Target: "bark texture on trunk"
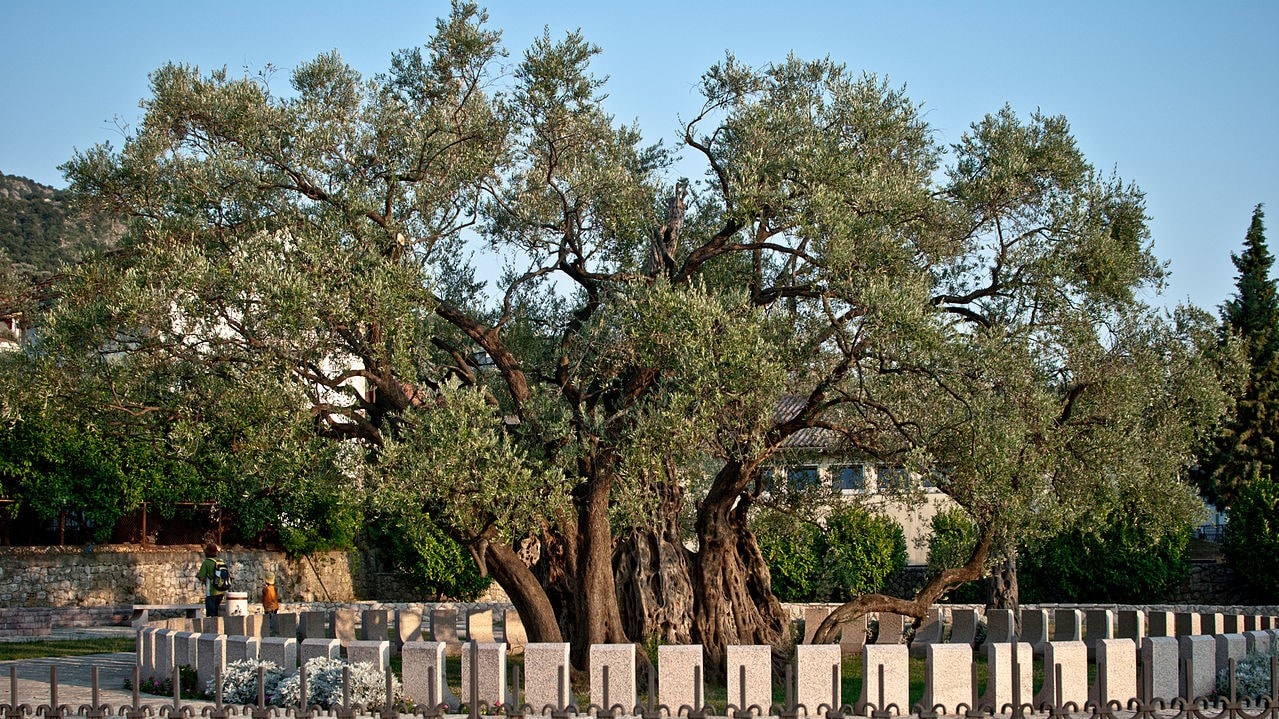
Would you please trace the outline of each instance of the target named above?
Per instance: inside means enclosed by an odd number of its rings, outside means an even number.
[[[1016,549],[1005,553],[1002,561],[997,565],[990,578],[988,606],[995,609],[1012,609],[1014,617],[1019,617],[1019,590],[1017,570]]]
[[[694,595],[690,573],[690,553],[682,542],[679,521],[682,490],[677,484],[667,483],[660,488],[662,498],[659,508],[659,514],[649,526],[631,528],[622,536],[615,551],[613,564],[623,625],[627,635],[633,641],[657,640],[660,644],[692,644],[692,635]]]
[[[607,478],[596,477],[585,483],[578,501],[577,554],[577,573],[572,601],[575,609],[576,631],[570,632],[571,660],[575,667],[586,668],[590,648],[591,644],[624,643],[628,640],[622,624],[612,566],[613,541],[609,518],[609,504],[611,483]]]
[[[699,549],[692,561],[694,608],[693,639],[703,645],[709,671],[719,671],[723,664],[727,646],[734,644],[767,644],[777,647],[788,647],[790,640],[790,625],[788,616],[772,591],[767,565],[753,535],[747,527],[746,516],[750,503],[750,497],[740,493],[716,492],[713,487],[698,512],[697,529]]]
[[[554,609],[541,584],[520,555],[512,548],[498,543],[485,548],[485,566],[494,579],[506,592],[524,624],[530,642],[561,642],[562,637]]]

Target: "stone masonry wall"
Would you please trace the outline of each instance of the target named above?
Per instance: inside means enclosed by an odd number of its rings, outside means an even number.
[[[107,545],[88,548],[75,547],[0,547],[0,608],[31,607],[91,607],[139,603],[158,604],[201,604],[204,589],[193,579],[204,556],[198,545],[150,547],[135,545]],[[293,559],[280,552],[233,548],[225,548],[220,556],[227,562],[232,576],[232,591],[248,592],[251,601],[258,600],[266,573],[273,572],[283,601],[354,601],[357,570],[345,553],[334,552]]]
[[[1169,604],[1251,604],[1273,602],[1275,598],[1262,596],[1237,576],[1232,566],[1222,561],[1202,560],[1191,560],[1190,573],[1185,584],[1174,590],[1168,600]]]
[[[203,555],[198,545],[147,547],[136,545],[103,545],[89,549],[78,547],[0,547],[0,631],[20,628],[13,622],[35,622],[41,627],[107,623],[130,604],[201,604],[204,590],[193,579]],[[386,601],[419,601],[423,598],[400,596],[405,592],[378,571],[363,571],[368,560],[358,554],[333,552],[292,559],[283,553],[230,547],[221,553],[232,573],[233,591],[247,592],[252,603],[258,601],[266,573],[273,572],[283,602],[345,603],[374,598]],[[1151,597],[1151,601],[1182,605],[1253,605],[1273,602],[1250,594],[1226,563],[1194,562],[1190,579],[1173,597]],[[894,578],[890,592],[907,597],[924,581],[924,571],[907,571]],[[32,620],[33,613],[9,610],[34,607],[57,609]],[[483,600],[506,601],[496,585]]]
[[[0,608],[0,636],[8,635],[25,637],[46,636],[50,634],[53,627],[81,627],[119,625],[128,624],[133,608],[127,604],[86,607]]]

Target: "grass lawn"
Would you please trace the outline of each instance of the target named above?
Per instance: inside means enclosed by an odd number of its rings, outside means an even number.
[[[10,660],[55,657],[78,656],[101,653],[134,652],[136,648],[136,637],[105,637],[89,639],[71,639],[23,642],[0,642],[0,660]]]

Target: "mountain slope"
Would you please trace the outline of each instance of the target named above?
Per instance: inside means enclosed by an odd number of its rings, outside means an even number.
[[[21,274],[38,278],[54,271],[63,263],[76,261],[92,250],[113,245],[120,232],[114,223],[79,212],[71,207],[67,193],[22,177],[0,173],[0,250]]]

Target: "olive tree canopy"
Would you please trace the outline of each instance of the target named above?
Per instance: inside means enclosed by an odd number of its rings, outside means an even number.
[[[104,145],[80,153],[65,166],[77,196],[130,221],[122,251],[74,271],[61,304],[48,319],[42,359],[51,366],[114,377],[101,412],[184,427],[188,446],[218,441],[211,428],[255,417],[234,436],[256,438],[251,458],[231,453],[226,462],[266,464],[282,475],[302,463],[331,468],[333,483],[421,513],[467,546],[510,595],[535,641],[571,640],[577,664],[590,643],[640,640],[700,641],[714,659],[731,643],[787,644],[790,629],[749,526],[753,506],[770,495],[767,468],[798,432],[822,429],[856,452],[926,473],[973,516],[984,539],[967,567],[938,576],[915,601],[871,597],[843,613],[879,605],[919,617],[942,588],[981,573],[991,546],[1081,522],[1130,489],[1149,499],[1150,513],[1191,510],[1194,494],[1180,481],[1198,432],[1224,409],[1211,364],[1196,361],[1211,324],[1193,310],[1166,317],[1142,304],[1163,275],[1149,243],[1140,191],[1091,167],[1079,151],[1063,118],[1001,110],[977,121],[954,147],[941,147],[905,90],[829,62],[788,58],[758,69],[728,57],[702,76],[703,109],[680,127],[677,151],[705,171],[691,180],[673,176],[673,153],[604,112],[604,84],[588,67],[598,50],[577,34],[539,38],[510,63],[480,9],[460,2],[423,47],[394,54],[387,74],[364,79],[332,52],[296,68],[282,93],[264,79],[169,64],[154,73],[143,120],[118,151]]]

